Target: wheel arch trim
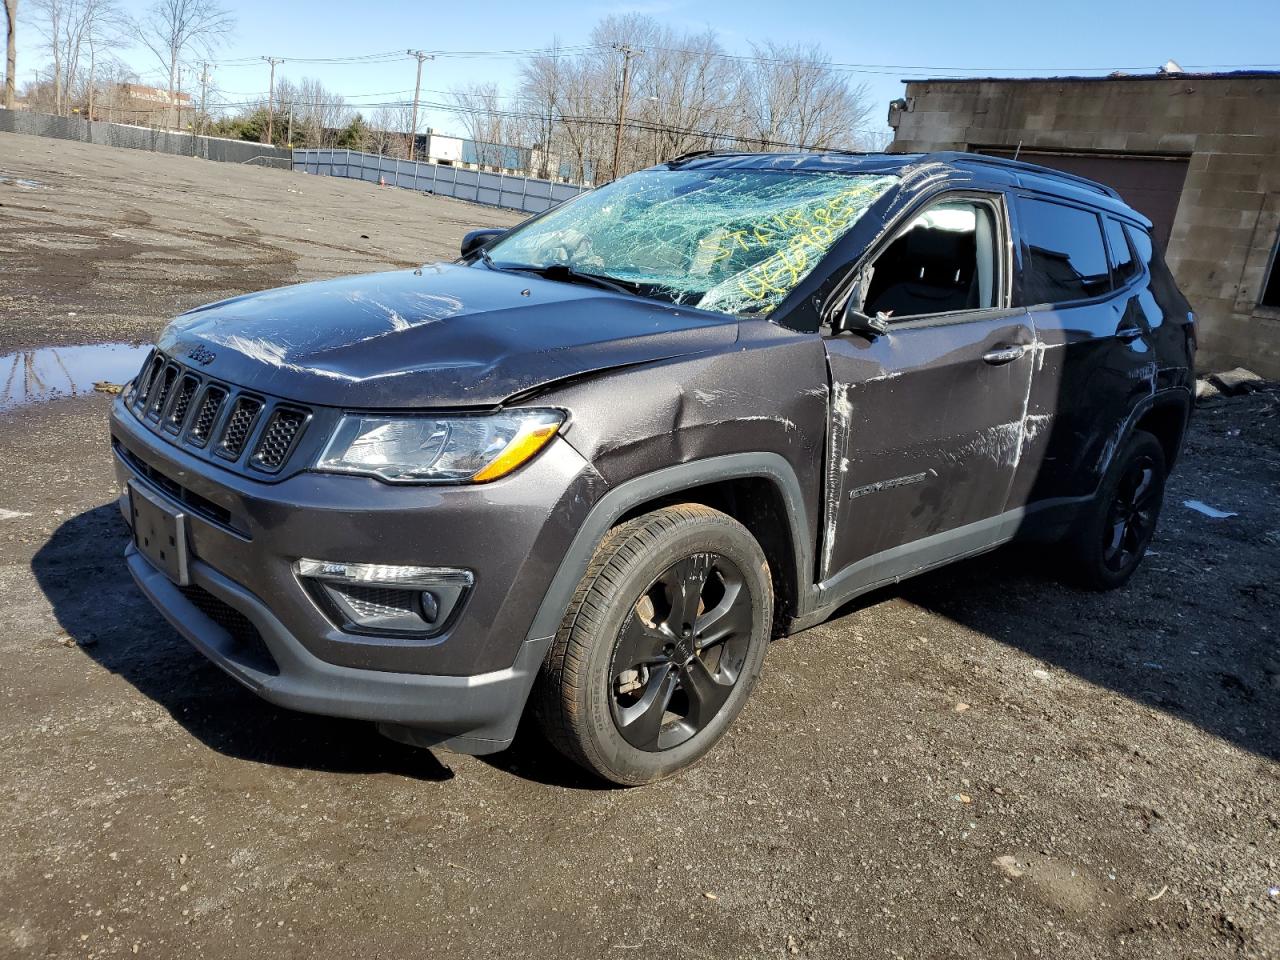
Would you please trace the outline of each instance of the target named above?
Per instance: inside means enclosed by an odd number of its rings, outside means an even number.
[[[1194,407],[1194,393],[1184,385],[1162,389],[1142,398],[1131,409],[1110,441],[1104,447],[1098,464],[1097,473],[1099,488],[1116,454],[1144,417],[1153,411],[1178,406],[1182,408],[1181,434],[1177,444],[1179,451],[1184,441]]]
[[[549,585],[527,634],[527,639],[544,638],[555,634],[595,551],[611,527],[628,511],[647,502],[719,481],[761,477],[775,485],[783,500],[794,557],[797,588],[796,609],[802,613],[812,606],[815,595],[813,575],[813,535],[808,520],[801,488],[793,468],[780,454],[765,452],[741,452],[678,464],[630,479],[609,490],[596,502],[579,528]]]

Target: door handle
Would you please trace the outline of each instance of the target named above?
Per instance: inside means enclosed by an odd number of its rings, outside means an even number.
[[[1117,329],[1115,335],[1119,340],[1130,341],[1142,336],[1143,331],[1140,327],[1134,326],[1130,326]]]
[[[1026,349],[1024,345],[1007,345],[994,347],[983,355],[983,360],[987,363],[993,365],[999,365],[1011,362],[1022,357]]]

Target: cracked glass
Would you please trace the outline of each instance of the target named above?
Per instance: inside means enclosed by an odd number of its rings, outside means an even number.
[[[811,272],[833,245],[896,180],[897,176],[820,172],[737,170],[687,171],[642,171],[579,197],[511,233],[488,249],[491,268],[560,271],[552,276],[588,275],[618,281],[640,295],[740,316],[766,316]]]

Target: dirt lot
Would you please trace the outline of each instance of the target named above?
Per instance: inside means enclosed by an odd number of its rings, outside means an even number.
[[[39,403],[15,402],[0,417],[0,587],[6,622],[0,638],[0,956],[603,957],[1203,958],[1280,956],[1280,607],[1274,590],[1280,549],[1280,393],[1262,393],[1201,407],[1151,556],[1127,590],[1098,597],[1060,586],[1040,555],[1008,550],[867,599],[829,623],[775,645],[751,704],[713,756],[682,779],[632,791],[600,790],[529,737],[492,759],[433,754],[383,741],[369,725],[286,713],[257,701],[178,639],[135,589],[120,558],[127,533],[116,511],[104,426],[108,398],[94,393]],[[182,307],[267,285],[452,255],[466,227],[508,221],[506,214],[363,184],[0,134],[0,351],[149,338]],[[1183,506],[1194,498],[1239,515],[1215,520]]]

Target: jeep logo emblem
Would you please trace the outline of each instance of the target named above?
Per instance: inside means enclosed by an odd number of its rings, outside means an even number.
[[[692,660],[695,654],[690,639],[686,636],[682,635],[675,640],[672,659],[678,666],[682,666]]]
[[[203,366],[208,366],[214,360],[216,355],[213,352],[202,345],[198,345],[187,352],[188,357]]]

